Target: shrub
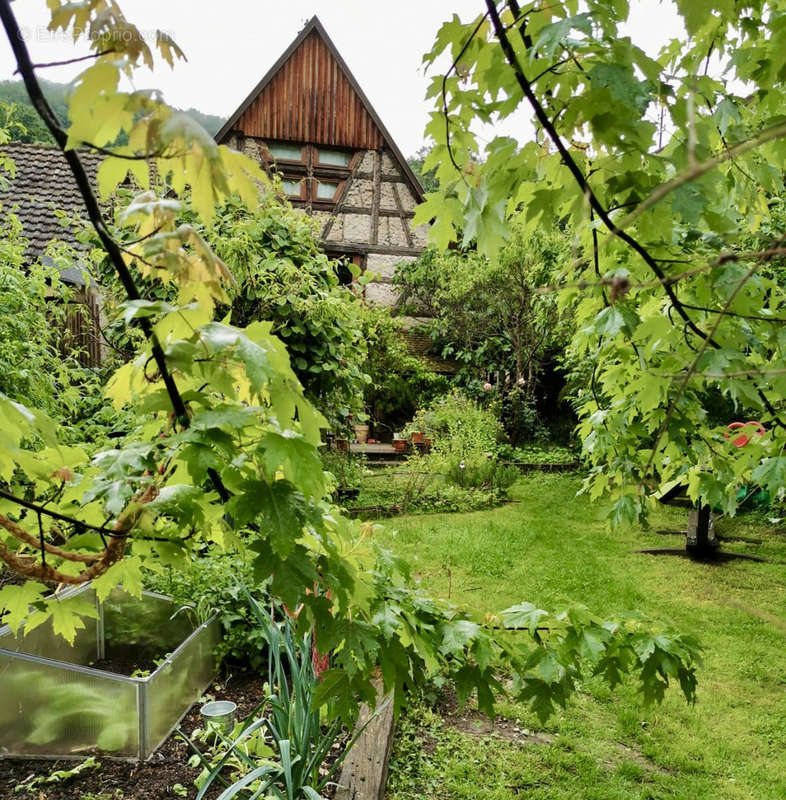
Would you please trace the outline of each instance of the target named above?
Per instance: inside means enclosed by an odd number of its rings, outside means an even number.
[[[400,430],[418,409],[449,389],[449,379],[432,371],[423,359],[411,353],[402,333],[400,321],[392,317],[390,309],[376,306],[363,308],[363,335],[368,347],[368,355],[362,370],[371,378],[365,389],[364,398],[365,404],[373,420],[393,430]]]
[[[60,281],[57,270],[37,263],[27,266],[25,256],[27,240],[22,237],[19,219],[0,208],[3,224],[0,233],[0,391],[15,401],[40,409],[59,420],[79,401],[79,393],[72,385],[72,374],[82,371],[75,359],[62,357],[59,351],[60,342],[65,326],[65,309],[71,293]]]
[[[492,458],[489,458],[485,461],[468,465],[465,461],[453,462],[446,473],[449,481],[457,486],[464,488],[492,488],[506,491],[519,477],[519,472],[515,467],[506,465]]]
[[[421,430],[434,440],[430,454],[426,462],[433,471],[446,473],[462,462],[467,466],[478,467],[488,461],[490,455],[494,453],[502,435],[502,427],[493,409],[482,407],[455,388],[449,393],[438,398],[424,409],[418,411],[412,423],[408,427],[409,431]]]
[[[159,572],[149,574],[146,583],[149,589],[169,595],[176,603],[195,606],[199,618],[204,620],[217,613],[223,633],[223,637],[216,654],[220,660],[227,659],[255,670],[260,670],[267,664],[265,651],[266,641],[257,623],[255,614],[243,585],[255,586],[252,566],[237,553],[228,553],[200,558],[190,563],[187,568],[169,569],[163,566]],[[255,593],[258,597],[267,595],[265,587],[258,587]]]
[[[364,456],[353,455],[349,452],[336,451],[324,449],[321,454],[324,469],[332,477],[333,488],[354,488],[359,487],[366,471]]]

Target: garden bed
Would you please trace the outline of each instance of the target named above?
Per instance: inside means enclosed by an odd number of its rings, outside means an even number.
[[[505,463],[518,469],[522,472],[536,471],[549,472],[571,472],[579,468],[579,463],[575,461],[560,463],[554,463],[542,462],[538,463],[522,462],[513,462],[505,462]]]
[[[148,762],[132,762],[98,759],[100,767],[85,771],[73,779],[55,784],[33,783],[38,778],[45,778],[57,770],[68,770],[74,767],[74,761],[62,761],[14,758],[0,759],[0,797],[31,797],[37,800],[162,800],[175,797],[194,798],[197,792],[193,782],[202,769],[188,765],[190,754],[189,746],[173,732]],[[239,673],[210,685],[209,692],[214,699],[229,699],[238,704],[238,717],[249,715],[263,698],[263,681],[257,674]],[[203,723],[198,712],[202,702],[196,702],[187,712],[180,725],[188,736]],[[210,800],[218,796],[223,788],[217,783],[206,796]],[[35,788],[29,792],[24,789],[32,784]]]

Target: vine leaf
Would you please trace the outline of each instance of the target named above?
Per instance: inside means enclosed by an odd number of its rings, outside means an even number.
[[[47,590],[43,584],[32,581],[28,581],[18,586],[6,586],[0,589],[0,609],[5,609],[6,613],[1,622],[8,625],[16,635],[25,620],[31,613],[31,606],[42,599]]]

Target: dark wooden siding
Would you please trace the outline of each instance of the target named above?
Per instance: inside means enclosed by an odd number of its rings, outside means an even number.
[[[312,31],[297,48],[255,100],[244,112],[233,127],[246,135],[264,139],[303,142],[356,149],[380,149],[384,144],[383,136],[326,44],[318,34]]]
[[[74,301],[68,304],[66,311],[66,328],[61,344],[61,349],[64,355],[75,355],[83,366],[92,368],[100,366],[103,360],[102,336],[100,330],[100,308],[98,300],[93,292],[84,293],[80,292],[75,295]]]

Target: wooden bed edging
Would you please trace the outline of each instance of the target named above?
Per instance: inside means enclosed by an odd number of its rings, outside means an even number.
[[[382,696],[382,682],[377,681],[377,710],[371,709],[366,705],[362,706],[355,730],[362,730],[344,763],[335,796],[335,800],[384,800],[388,771],[388,765],[392,748],[394,729],[394,721],[392,696]]]

